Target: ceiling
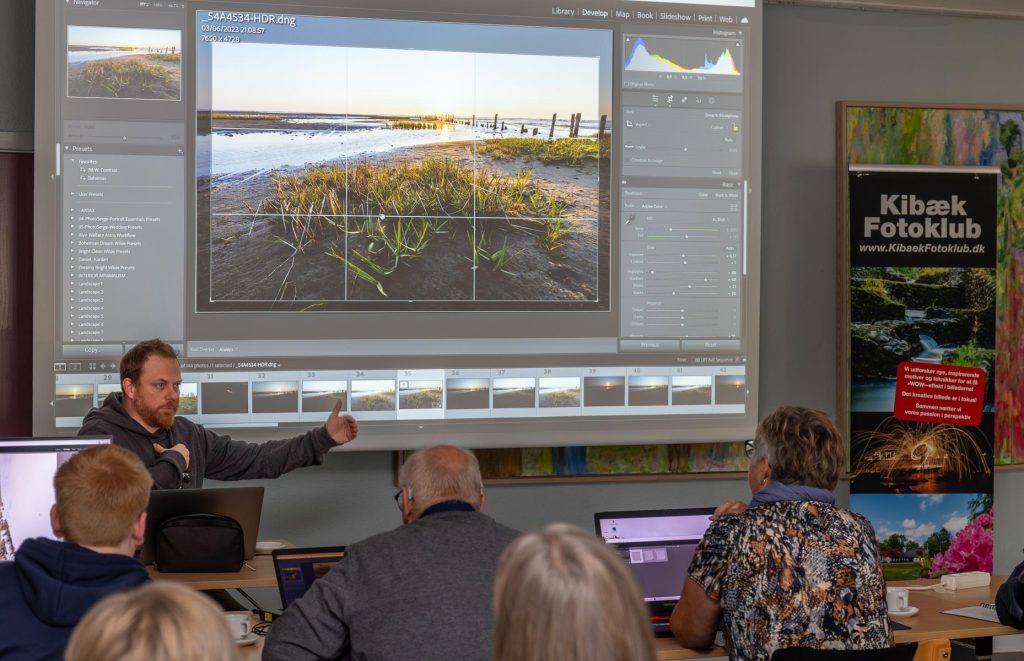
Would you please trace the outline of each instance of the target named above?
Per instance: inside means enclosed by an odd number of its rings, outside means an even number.
[[[1024,18],[1024,2],[1020,0],[766,0],[767,4],[784,5],[799,5],[880,11],[890,11],[968,16],[1019,18]]]

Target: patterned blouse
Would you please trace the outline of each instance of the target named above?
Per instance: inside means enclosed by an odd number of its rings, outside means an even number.
[[[776,648],[800,646],[827,649],[874,649],[892,646],[880,559],[872,528],[865,518],[833,505],[818,502],[784,501],[755,506],[744,513],[724,516],[712,523],[702,540],[689,567],[689,578],[701,585],[708,596],[720,602],[726,646],[733,660],[768,660]]]

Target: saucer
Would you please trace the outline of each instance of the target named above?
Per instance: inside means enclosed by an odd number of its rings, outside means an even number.
[[[237,645],[242,646],[246,646],[254,644],[259,638],[257,634],[250,632],[244,636],[239,638],[234,639]]]
[[[899,611],[889,610],[888,613],[890,616],[901,617],[907,617],[916,615],[919,611],[918,607],[911,606],[905,610]]]

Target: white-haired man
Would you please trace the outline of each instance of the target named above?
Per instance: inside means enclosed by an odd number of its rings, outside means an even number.
[[[380,659],[418,661],[491,658],[493,641],[492,594],[497,561],[503,550],[519,533],[481,513],[486,500],[476,457],[466,451],[452,446],[439,446],[416,452],[402,466],[396,498],[405,525],[350,546],[347,555],[274,623],[263,652],[264,661],[318,659]]]

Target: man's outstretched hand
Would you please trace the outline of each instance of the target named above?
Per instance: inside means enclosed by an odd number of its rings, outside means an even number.
[[[326,423],[326,429],[329,434],[337,445],[342,445],[354,439],[358,434],[358,423],[353,416],[347,414],[341,415],[342,403],[341,399],[336,403]]]

